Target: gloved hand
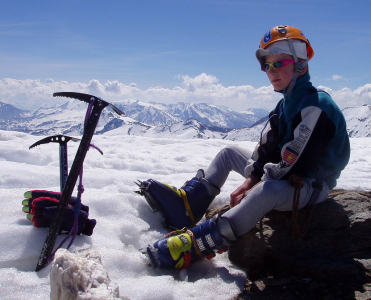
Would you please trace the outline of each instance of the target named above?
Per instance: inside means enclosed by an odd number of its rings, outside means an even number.
[[[52,194],[61,194],[57,193],[45,191],[31,191],[25,193],[25,197],[34,196],[39,196],[35,198],[30,198],[23,200],[22,205],[24,205],[22,210],[27,213],[27,218],[33,222],[35,227],[50,227],[53,218],[56,213],[59,200],[52,197],[44,197],[39,195]],[[91,236],[97,220],[88,218],[89,207],[82,204],[78,218],[78,235],[83,234]],[[69,204],[65,212],[63,220],[62,219],[61,230],[64,231],[69,232],[72,228],[74,221],[75,207]],[[71,196],[72,203],[76,204],[76,197],[73,200]]]

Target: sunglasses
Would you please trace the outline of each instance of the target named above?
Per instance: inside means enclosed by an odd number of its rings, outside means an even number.
[[[295,61],[293,60],[278,60],[273,62],[267,63],[264,64],[264,68],[265,72],[268,72],[271,68],[272,67],[276,69],[278,69],[290,64],[295,63]]]

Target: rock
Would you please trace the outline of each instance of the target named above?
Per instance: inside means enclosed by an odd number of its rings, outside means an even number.
[[[106,271],[102,265],[99,252],[95,251],[87,251],[79,253],[71,253],[64,249],[59,249],[56,253],[51,266],[50,279],[51,290],[50,299],[53,300],[83,300],[100,300],[105,299],[110,300],[123,299],[125,298],[119,298],[119,289],[117,285],[112,283]]]
[[[304,229],[307,225],[307,234],[301,238],[294,238],[293,229],[292,212],[271,211],[251,230],[241,237],[240,241],[229,248],[229,259],[235,264],[248,270],[248,276],[250,280],[256,280],[270,274],[278,278],[306,277],[323,282],[332,282],[352,284],[360,286],[371,282],[371,195],[366,193],[347,191],[342,192],[332,193],[333,197],[320,204],[314,206],[311,214],[311,208],[301,210],[298,215],[298,222],[304,222]],[[221,210],[227,207],[220,207],[208,212],[207,218]],[[311,215],[310,222],[304,221]]]

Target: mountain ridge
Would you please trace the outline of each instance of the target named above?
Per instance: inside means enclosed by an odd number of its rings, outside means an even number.
[[[157,103],[146,103],[139,100],[115,103],[115,105],[126,112],[126,117],[118,117],[109,108],[103,111],[96,130],[96,134],[105,134],[114,135],[119,134],[155,137],[188,138],[201,138],[205,139],[214,138],[240,141],[259,141],[261,132],[267,120],[267,115],[260,117],[267,111],[253,109],[240,113],[224,107],[222,108],[204,103],[198,104],[180,103],[168,105]],[[87,107],[85,103],[73,99],[59,106],[36,109],[31,111],[22,111],[8,104],[0,102],[0,129],[24,132],[35,135],[44,135],[65,134],[79,136],[83,131],[83,122]],[[371,106],[366,104],[362,106],[347,107],[342,110],[347,123],[348,132],[350,137],[371,137]],[[242,116],[247,116],[245,122],[252,125],[241,128],[228,128],[224,126],[229,120],[238,119],[235,124],[239,123]]]

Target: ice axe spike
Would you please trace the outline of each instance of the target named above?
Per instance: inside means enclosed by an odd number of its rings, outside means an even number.
[[[53,135],[55,136],[50,136],[40,140],[36,142],[28,148],[30,149],[43,144],[54,143],[58,143],[59,145],[59,152],[60,172],[60,191],[62,192],[68,177],[68,162],[67,147],[67,143],[71,140],[75,142],[81,141],[80,140],[80,139],[64,135]]]

